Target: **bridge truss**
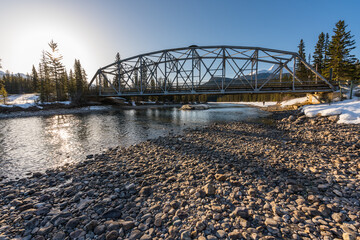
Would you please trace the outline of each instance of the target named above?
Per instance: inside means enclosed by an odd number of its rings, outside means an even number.
[[[256,93],[301,92],[327,92],[335,90],[333,84],[320,74],[309,64],[296,53],[279,50],[256,47],[228,46],[191,46],[189,47],[163,50],[139,55],[118,61],[99,69],[90,82],[89,87],[91,93],[102,96],[119,96],[123,97],[130,96],[173,95],[196,94],[223,94]],[[295,69],[304,68],[301,74]]]

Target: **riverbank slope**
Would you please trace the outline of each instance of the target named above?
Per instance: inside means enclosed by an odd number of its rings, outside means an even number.
[[[287,113],[274,113],[274,122],[270,124],[241,122],[217,124],[201,129],[190,130],[183,135],[172,135],[152,140],[127,148],[116,148],[99,155],[90,156],[82,163],[48,171],[44,174],[35,174],[30,178],[0,184],[0,234],[3,239],[18,237],[41,239],[77,239],[94,238],[111,240],[120,238],[139,239],[236,239],[240,238],[267,239],[333,238],[356,239],[360,233],[360,152],[359,125],[333,124],[336,119],[324,117],[308,119],[304,115],[292,116]]]

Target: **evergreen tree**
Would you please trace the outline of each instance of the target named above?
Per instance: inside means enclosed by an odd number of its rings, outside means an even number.
[[[52,100],[53,87],[50,77],[50,72],[46,55],[44,51],[43,52],[41,62],[39,66],[39,69],[41,84],[40,98],[41,102],[48,102]]]
[[[74,101],[75,102],[79,104],[79,103],[83,103],[85,100],[84,95],[86,91],[86,74],[84,70],[83,68],[82,70],[81,64],[79,60],[75,60],[74,69],[74,74],[76,86],[76,95]]]
[[[308,72],[304,64],[303,65],[299,59],[296,64],[296,76],[301,79],[306,79],[308,74]],[[298,47],[298,53],[301,58],[305,61],[306,57],[305,50],[305,45],[303,39],[301,39],[299,44]]]
[[[74,75],[72,69],[70,69],[69,75],[68,79],[69,79],[68,89],[68,93],[72,101],[73,101],[74,98],[75,100],[76,94],[76,83]]]
[[[33,92],[35,92],[39,91],[39,79],[38,74],[33,64],[32,71],[32,76],[31,74],[32,84]]]
[[[356,60],[355,56],[350,53],[355,47],[355,41],[350,31],[347,31],[347,26],[343,20],[339,20],[336,24],[335,28],[333,29],[334,33],[329,44],[328,52],[329,58],[327,61],[327,67],[328,73],[331,67],[333,70],[333,79],[337,81],[344,80],[348,80],[353,78],[355,73],[355,60]]]
[[[67,73],[65,69],[64,70],[62,74],[61,73],[60,81],[60,85],[61,99],[59,100],[68,100],[68,96],[67,92],[68,94],[69,81]]]
[[[321,75],[322,73],[322,72],[325,66],[324,67],[325,49],[325,35],[323,32],[319,34],[317,45],[316,43],[315,50],[313,56],[313,62],[314,66]]]
[[[119,87],[120,75],[117,70],[116,73],[113,79],[113,86],[116,87],[114,88],[118,90]],[[121,59],[120,56],[119,52],[118,51],[115,57],[115,61],[117,68],[118,69],[119,69],[121,65],[119,64],[121,63],[119,63]],[[121,70],[122,69],[118,70],[121,71]]]
[[[326,65],[328,58],[329,42],[329,35],[327,32],[325,36],[324,49],[324,57],[323,66],[325,69]],[[324,68],[323,70],[325,70]]]
[[[0,95],[3,100],[3,103],[6,104],[7,92],[5,89],[4,80],[2,79],[0,79]],[[0,61],[0,68],[2,68],[1,63],[1,58]]]
[[[51,40],[52,41],[48,44],[51,49],[50,53],[47,50],[46,55],[48,59],[48,64],[50,73],[50,77],[53,82],[55,83],[56,99],[56,100],[60,101],[65,99],[64,93],[64,86],[62,86],[61,79],[65,70],[63,65],[61,62],[63,56],[58,53],[58,44]]]
[[[0,96],[2,100],[3,104],[6,104],[7,92],[3,83],[2,82],[1,80],[0,83]]]

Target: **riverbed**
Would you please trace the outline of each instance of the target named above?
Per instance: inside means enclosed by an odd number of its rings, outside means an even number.
[[[0,119],[0,175],[9,179],[25,177],[33,172],[43,172],[47,169],[70,163],[78,162],[85,159],[87,155],[99,153],[109,148],[118,146],[125,147],[162,136],[182,133],[183,129],[203,127],[216,122],[247,121],[255,121],[260,118],[267,117],[269,113],[256,108],[227,104],[220,107],[204,110],[181,111],[176,108],[161,108],[131,109],[125,110],[117,108],[95,109],[78,113],[64,114],[57,114],[49,116],[43,116],[21,117],[5,119]]]
[[[145,240],[156,239],[356,239],[360,238],[360,152],[359,125],[335,124],[336,119],[324,117],[307,118],[299,112],[274,112],[272,124],[251,121],[245,122],[217,123],[200,129],[186,130],[180,135],[170,135],[149,140],[126,148],[118,147],[93,156],[82,162],[35,174],[30,177],[14,181],[0,182],[0,239],[52,239],[56,240],[71,239],[140,239]]]

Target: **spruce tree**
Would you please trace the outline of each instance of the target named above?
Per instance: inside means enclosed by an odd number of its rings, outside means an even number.
[[[50,72],[48,64],[48,60],[44,51],[43,50],[41,62],[39,65],[39,69],[41,84],[40,98],[41,102],[48,102],[52,100],[52,95],[54,91],[53,90],[54,88],[50,78]]]
[[[33,92],[38,92],[39,90],[39,79],[38,74],[33,64],[32,69],[32,76],[31,74],[32,84]]]
[[[335,28],[333,29],[334,33],[329,44],[328,53],[329,58],[327,61],[327,67],[328,73],[330,68],[334,69],[333,70],[333,79],[337,81],[344,80],[351,80],[354,76],[355,70],[355,66],[354,64],[356,59],[354,55],[351,54],[351,52],[355,47],[355,40],[353,39],[354,35],[351,35],[351,31],[347,31],[347,26],[343,20],[339,20],[336,24]]]
[[[326,65],[328,58],[329,41],[329,35],[327,32],[325,36],[324,49],[324,58],[323,65],[325,69]],[[324,68],[323,70],[325,70]]]
[[[115,75],[113,79],[113,86],[116,87],[114,88],[118,90],[119,87],[120,75],[117,70]],[[121,59],[120,56],[119,52],[118,51],[115,57],[115,61],[117,68],[118,69],[119,69],[121,65],[119,64],[121,63],[119,63]],[[121,70],[121,69],[119,70],[120,72]]]
[[[318,41],[315,47],[315,50],[313,56],[313,62],[314,66],[321,75],[322,73],[322,72],[325,66],[324,66],[325,48],[325,35],[322,31],[318,37]]]
[[[3,104],[6,104],[7,92],[3,83],[2,82],[1,80],[0,83],[0,97],[2,98]]]
[[[74,75],[76,86],[76,96],[74,100],[77,104],[83,103],[85,100],[86,84],[86,74],[84,70],[81,66],[81,64],[79,60],[75,60],[74,67]]]
[[[304,64],[299,60],[298,59],[296,66],[296,76],[302,80],[307,78],[308,72]],[[305,50],[305,45],[303,39],[301,39],[299,44],[298,47],[298,53],[301,58],[305,61],[306,57]]]
[[[48,65],[49,67],[51,80],[55,83],[56,99],[56,100],[61,101],[59,100],[64,100],[64,86],[62,86],[61,82],[61,78],[63,75],[64,71],[64,67],[61,61],[64,57],[58,53],[58,44],[51,40],[52,41],[48,44],[51,50],[50,52],[48,51],[47,50],[46,55],[48,59]]]

